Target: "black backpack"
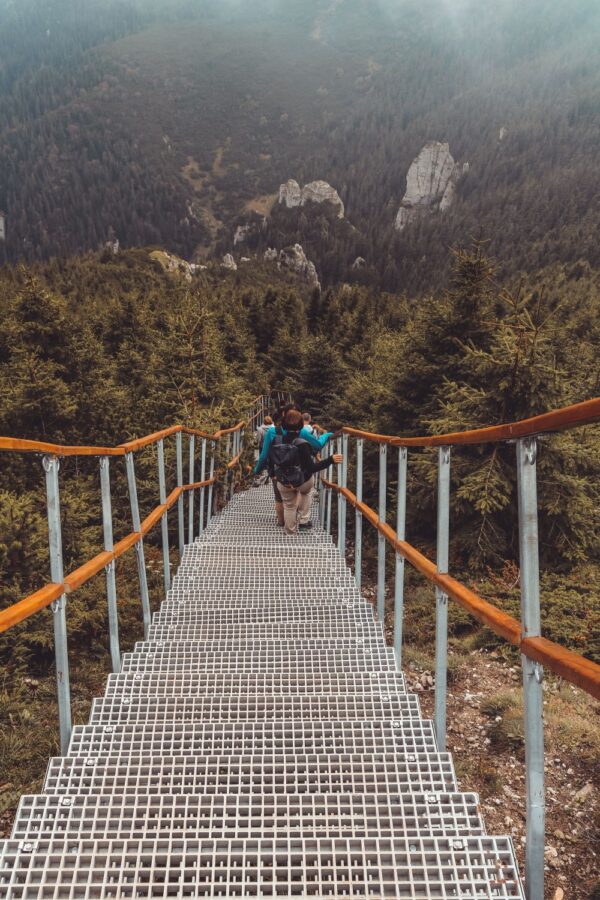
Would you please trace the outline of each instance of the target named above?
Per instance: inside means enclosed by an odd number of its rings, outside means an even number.
[[[301,456],[299,448],[308,442],[300,438],[291,438],[278,431],[269,448],[269,460],[272,466],[274,476],[281,483],[289,487],[298,488],[307,480],[301,464]]]

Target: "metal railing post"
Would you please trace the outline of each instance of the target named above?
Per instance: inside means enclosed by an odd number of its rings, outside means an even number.
[[[440,588],[436,587],[436,622],[435,689],[434,722],[439,750],[444,753],[446,747],[447,666],[448,644],[448,597]],[[450,460],[451,452],[449,447],[440,447],[438,451],[438,498],[437,521],[437,549],[436,553],[437,573],[448,573],[449,541]]]
[[[199,526],[198,537],[202,535],[204,528],[205,487],[201,487],[199,491]],[[207,442],[206,438],[202,438],[201,459],[201,472],[200,481],[203,482],[206,477],[206,452]]]
[[[213,492],[214,484],[211,482],[214,476],[215,466],[215,447],[213,443],[209,475],[211,481],[208,492],[207,515],[207,526],[209,525],[212,517],[213,509]]]
[[[184,520],[184,498],[182,493],[178,499],[178,532],[179,554],[180,558],[183,556],[185,543]],[[182,488],[183,484],[183,459],[182,432],[176,433],[176,464],[177,486]]]
[[[188,491],[188,543],[192,543],[194,539],[194,490]],[[189,484],[194,484],[195,455],[195,435],[189,435]]]
[[[342,554],[341,535],[342,505],[342,497],[341,493],[337,492],[337,537],[338,551]],[[336,465],[336,483],[341,486],[343,481],[342,465]],[[336,439],[335,452],[339,454],[341,453],[341,438]]]
[[[544,900],[544,845],[545,823],[543,710],[543,670],[539,664],[522,654],[525,748],[526,776],[526,843],[525,886],[528,900]],[[538,534],[536,469],[537,443],[535,437],[517,440],[517,472],[519,528],[522,638],[541,637]]]
[[[166,511],[161,518],[161,530],[163,561],[163,572],[165,595],[166,596],[171,587],[170,570],[170,555],[168,525],[168,514]],[[157,446],[159,481],[159,497],[161,505],[166,503],[167,496],[166,491],[166,481],[164,451],[164,440],[160,439]]]
[[[115,561],[113,560],[105,567],[106,579],[107,602],[109,633],[109,643],[113,673],[118,673],[121,667],[118,625],[118,615],[115,570]],[[112,553],[114,548],[110,480],[110,461],[108,456],[100,457],[100,471],[102,506],[104,550]]]
[[[362,515],[358,508],[355,510],[355,580],[357,588],[360,592],[362,580]],[[358,438],[356,444],[356,496],[358,501],[362,503],[363,495],[363,472],[364,450],[364,439]]]
[[[402,648],[404,601],[404,582],[405,562],[404,557],[396,551],[395,570],[394,638],[394,647],[397,669],[401,670],[402,656]],[[396,532],[397,540],[405,541],[406,507],[407,473],[407,447],[400,447],[398,454],[397,516]]]
[[[377,617],[383,630],[385,630],[385,587],[386,541],[384,535],[378,532],[378,568],[377,591]],[[387,492],[387,445],[383,443],[380,445],[379,460],[379,507],[378,514],[380,522],[385,523],[387,512],[386,508]]]
[[[326,528],[327,534],[331,534],[332,512],[332,500],[333,490],[330,488],[328,488],[327,493],[327,501],[326,524]]]
[[[339,538],[338,543],[340,555],[345,558],[346,550],[346,535],[347,513],[347,501],[344,495],[340,495],[341,501],[339,527]],[[341,487],[347,487],[347,475],[348,465],[347,461],[348,447],[348,435],[343,435],[341,439],[341,451],[343,455],[343,462],[341,466]]]
[[[227,466],[231,458],[231,434],[227,434],[226,449],[224,466],[223,485],[223,493],[224,501],[227,496],[229,488],[229,470]]]
[[[72,728],[69,669],[66,622],[66,595],[64,594],[51,605],[53,617],[58,706],[61,754],[67,755]],[[51,578],[54,583],[62,584],[64,579],[60,509],[59,483],[58,474],[60,463],[56,456],[47,456],[42,459],[46,478],[47,508]]]
[[[138,570],[143,616],[144,634],[146,639],[149,631],[151,617],[145,561],[143,538],[141,537],[135,545],[136,558]],[[133,452],[129,452],[125,455],[133,528],[135,532],[141,532],[141,524],[138,501]]]

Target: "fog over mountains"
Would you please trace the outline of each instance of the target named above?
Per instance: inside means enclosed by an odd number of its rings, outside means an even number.
[[[301,241],[325,285],[357,277],[388,289],[419,292],[445,283],[448,247],[478,234],[488,239],[506,277],[554,265],[599,264],[600,254],[594,232],[598,224],[600,178],[596,162],[600,117],[600,10],[593,0],[481,3],[477,0],[309,0],[301,2],[217,0],[86,0],[0,0],[0,208],[6,216],[6,237],[0,251],[9,262],[79,252],[118,238],[122,246],[156,244],[196,262],[231,251],[237,227],[248,225],[247,254]],[[469,164],[456,180],[451,204],[436,204],[400,231],[394,227],[411,164],[429,141],[447,145],[453,160]],[[275,202],[280,185],[292,179],[302,185],[323,179],[337,192],[346,209],[343,223],[326,206],[285,209]],[[358,257],[366,261],[359,276],[352,267]]]

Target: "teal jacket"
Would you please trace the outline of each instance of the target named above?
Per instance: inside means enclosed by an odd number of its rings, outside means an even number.
[[[255,466],[253,471],[255,475],[259,473],[266,467],[270,446],[277,432],[276,426],[272,425],[266,433],[259,458]],[[308,442],[313,449],[318,452],[324,447],[333,435],[330,431],[317,436],[304,428],[299,432],[299,437]],[[286,434],[285,429],[281,428],[283,434]]]

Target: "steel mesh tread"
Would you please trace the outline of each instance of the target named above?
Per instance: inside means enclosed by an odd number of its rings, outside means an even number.
[[[468,835],[484,833],[476,793],[425,793],[386,795],[353,794],[198,795],[70,796],[25,796],[21,799],[10,838],[17,840],[57,839],[63,836],[100,839],[160,837],[166,833],[185,838],[368,837]]]
[[[362,695],[323,695],[259,696],[241,695],[191,696],[169,697],[117,696],[94,699],[89,719],[90,724],[104,724],[122,721],[144,721],[162,719],[172,722],[205,721],[222,721],[241,722],[250,720],[267,721],[278,720],[287,721],[300,720],[399,719],[410,717],[420,718],[420,709],[417,696],[413,694],[401,694],[376,696]]]
[[[58,757],[50,760],[44,786],[44,795],[107,795],[166,794],[307,794],[352,793],[393,795],[403,793],[427,793],[456,791],[455,776],[447,761],[431,754],[407,754],[403,757],[392,753],[350,753],[325,756],[312,754],[291,756],[244,756],[236,755],[211,757],[158,757],[150,761],[142,758]]]
[[[180,696],[184,694],[202,694],[219,695],[234,694],[263,695],[314,695],[323,693],[384,695],[406,693],[404,677],[401,673],[376,673],[368,674],[338,673],[334,675],[304,674],[293,676],[278,672],[249,675],[238,675],[229,673],[207,674],[200,680],[191,677],[185,672],[172,671],[165,673],[124,673],[109,676],[104,696],[108,697],[121,695],[146,694],[156,696]]]
[[[282,653],[233,651],[217,653],[207,653],[200,657],[192,652],[137,652],[123,655],[121,671],[153,671],[183,668],[192,675],[204,672],[263,672],[276,670],[286,672],[353,672],[361,670],[372,671],[395,671],[394,653],[361,651],[352,648],[344,651],[334,649],[330,651],[301,651]]]
[[[447,768],[450,758],[447,754],[439,755],[432,720],[411,718],[388,722],[366,721],[308,721],[289,723],[276,722],[218,723],[186,723],[148,722],[142,730],[135,724],[120,724],[75,726],[69,748],[69,757],[116,756],[123,755],[141,759],[181,756],[191,756],[221,760],[224,766],[226,756],[254,757],[258,764],[272,765],[283,757],[358,755],[395,755],[416,772],[424,767],[429,772],[439,764]]]
[[[15,900],[40,900],[51,897],[77,896],[81,900],[110,897],[308,897],[424,897],[433,900],[461,897],[484,898],[522,898],[511,842],[509,837],[472,837],[351,839],[205,840],[170,839],[89,841],[40,840],[33,842],[4,841],[0,846],[0,898]]]
[[[263,626],[246,623],[241,627],[234,625],[222,625],[215,629],[208,629],[205,625],[186,622],[173,622],[169,623],[151,623],[147,640],[151,641],[156,639],[206,643],[210,646],[217,644],[251,645],[255,642],[280,642],[286,642],[291,640],[316,642],[322,640],[379,640],[380,630],[375,623],[351,624],[343,624],[339,622],[300,623],[295,625],[282,623]]]

